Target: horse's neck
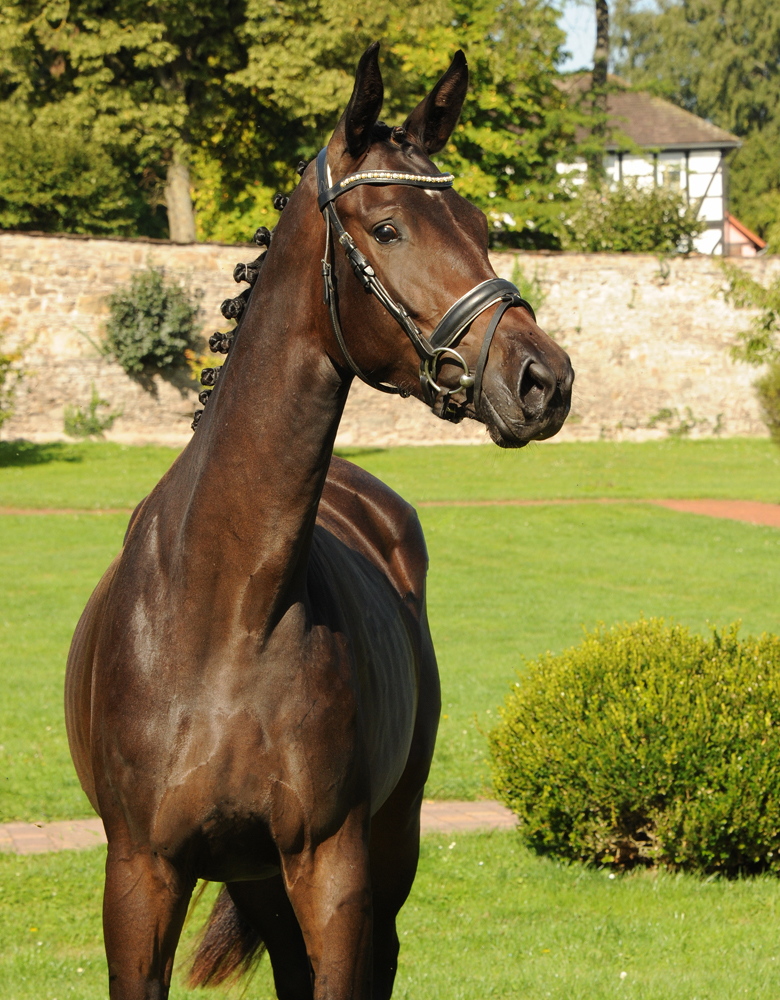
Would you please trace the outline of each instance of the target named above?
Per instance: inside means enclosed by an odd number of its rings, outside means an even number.
[[[297,226],[286,225],[266,264],[213,399],[208,404],[194,441],[180,460],[175,493],[186,496],[180,525],[175,526],[173,564],[189,595],[195,584],[212,611],[233,617],[238,613],[250,631],[260,630],[302,592],[314,523],[349,385],[337,376],[322,346],[329,321],[322,299],[319,250],[308,236],[305,247],[296,245],[291,230],[318,234],[317,218],[309,219],[305,207]]]

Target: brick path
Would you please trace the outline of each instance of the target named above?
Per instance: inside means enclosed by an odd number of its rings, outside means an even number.
[[[58,822],[47,824],[10,823],[0,826],[0,850],[20,854],[33,854],[70,849],[78,849],[90,847],[106,842],[102,821],[98,817],[90,819]]]
[[[97,818],[41,824],[10,823],[0,826],[0,852],[9,852],[19,854],[35,854],[72,849],[89,848],[106,842],[102,821]],[[483,829],[509,829],[514,827],[515,821],[512,812],[494,801],[459,802],[435,801],[425,801],[422,810],[422,833],[465,831]]]

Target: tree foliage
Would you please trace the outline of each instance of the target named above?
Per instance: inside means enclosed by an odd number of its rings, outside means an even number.
[[[243,0],[194,5],[184,0],[68,0],[8,0],[0,10],[0,115],[34,131],[36,135],[67,133],[90,150],[102,150],[118,169],[131,175],[136,191],[145,185],[152,195],[163,185],[168,164],[177,153],[183,155],[227,115],[235,97],[225,85],[227,74],[241,67],[243,55],[235,36],[243,18]],[[46,164],[46,157],[36,156],[26,164],[31,173]],[[110,229],[114,209],[108,205],[101,229]],[[93,204],[90,225],[98,224],[99,203]],[[67,184],[73,191],[77,172],[71,171]],[[43,150],[33,143],[32,154]],[[39,228],[39,218],[29,224]]]
[[[498,4],[493,0],[433,0],[370,5],[326,0],[249,0],[242,37],[247,47],[247,65],[229,78],[256,94],[269,118],[289,123],[286,129],[268,127],[272,137],[264,149],[265,174],[234,186],[235,194],[229,195],[230,184],[223,187],[222,201],[235,221],[240,205],[252,206],[254,186],[263,197],[269,183],[292,184],[292,167],[297,158],[311,159],[328,138],[350,96],[357,59],[372,39],[382,38],[381,63],[385,86],[384,119],[399,124],[444,73],[455,50],[464,48],[469,62],[471,85],[458,128],[437,162],[458,176],[458,190],[486,211],[492,223],[494,242],[531,246],[555,244],[560,227],[560,203],[563,198],[555,172],[555,160],[573,156],[575,127],[578,119],[555,84],[555,66],[563,40],[555,9],[543,0],[518,0]],[[212,147],[220,150],[220,179],[237,178],[236,159],[225,143],[214,139]]]
[[[725,298],[739,308],[752,308],[758,310],[749,328],[737,333],[737,342],[732,349],[732,358],[756,366],[767,365],[763,375],[756,381],[755,386],[764,421],[773,440],[780,446],[780,277],[765,286],[732,264],[724,262],[724,268],[728,281]]]
[[[745,139],[744,144],[732,160],[731,195],[735,213],[760,235],[780,246],[780,45],[780,7],[775,0],[658,0],[654,9],[636,0],[620,0],[617,6],[615,42],[618,50],[617,71],[637,85],[644,86]]]
[[[401,121],[443,73],[456,49],[465,48],[473,81],[459,127],[439,159],[442,167],[457,173],[460,191],[489,213],[495,241],[524,246],[557,245],[563,196],[555,172],[555,161],[572,157],[577,117],[554,82],[563,39],[556,8],[547,0],[401,0],[365,5],[352,0],[230,0],[193,6],[183,0],[70,0],[9,0],[0,13],[0,118],[28,131],[25,163],[31,176],[45,173],[54,155],[36,137],[60,134],[63,147],[56,171],[73,207],[84,206],[83,228],[95,232],[127,232],[127,217],[135,219],[137,230],[158,236],[163,215],[141,207],[158,203],[169,163],[183,155],[192,169],[199,238],[242,240],[260,223],[274,224],[270,195],[294,185],[296,161],[311,158],[326,140],[348,100],[358,58],[370,41],[381,39],[387,120]],[[31,200],[26,216],[4,192],[24,185],[24,171],[0,163],[0,207],[23,228],[72,228],[72,213],[49,199],[45,185]],[[89,174],[102,179],[106,197],[85,198]],[[81,147],[82,162],[69,151]]]
[[[149,206],[141,191],[128,182],[119,165],[93,140],[88,140],[76,129],[49,129],[36,124],[29,125],[8,122],[0,124],[0,147],[3,153],[0,163],[0,229],[123,235],[134,235],[140,220],[149,221]]]

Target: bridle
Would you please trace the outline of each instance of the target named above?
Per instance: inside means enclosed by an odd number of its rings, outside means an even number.
[[[369,170],[352,173],[330,186],[326,147],[317,155],[316,168],[319,207],[325,221],[326,239],[322,267],[325,302],[328,306],[335,336],[345,361],[353,373],[368,385],[380,391],[408,396],[410,391],[371,378],[362,371],[347,349],[341,325],[330,250],[332,236],[341,245],[356,276],[367,294],[373,294],[402,328],[414,347],[420,359],[419,375],[424,400],[433,408],[439,395],[443,397],[439,417],[457,422],[463,415],[462,408],[453,398],[459,391],[473,389],[474,410],[478,413],[481,397],[482,379],[491,343],[501,318],[509,308],[523,307],[535,321],[534,311],[513,283],[499,278],[488,279],[467,292],[450,307],[439,321],[429,338],[425,338],[402,304],[394,300],[379,279],[370,263],[341,224],[334,203],[339,196],[361,184],[380,185],[398,184],[436,190],[451,188],[455,179],[452,174],[427,175],[385,170]],[[473,371],[455,348],[473,321],[491,306],[497,306],[484,337],[477,363]],[[463,370],[457,386],[449,389],[437,383],[440,366],[445,358],[456,362]]]

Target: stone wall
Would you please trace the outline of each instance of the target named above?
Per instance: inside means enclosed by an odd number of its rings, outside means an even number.
[[[766,435],[752,388],[756,370],[730,362],[729,349],[738,330],[746,328],[751,314],[723,303],[724,278],[716,259],[698,256],[662,262],[650,255],[495,254],[492,261],[499,276],[517,279],[516,267],[535,287],[539,323],[569,351],[577,375],[572,412],[559,440],[660,438],[684,421],[690,425],[690,435]],[[211,244],[178,246],[159,241],[93,239],[0,233],[0,329],[8,346],[23,345],[27,376],[18,395],[15,416],[2,427],[2,437],[47,440],[63,437],[63,409],[66,404],[87,405],[93,385],[122,414],[106,437],[125,443],[153,442],[180,445],[187,441],[197,393],[182,380],[154,377],[148,384],[133,380],[97,350],[106,313],[106,296],[136,270],[153,264],[203,295],[204,333],[223,326],[218,303],[237,292],[231,274],[236,261],[252,257],[251,249]],[[337,444],[374,446],[427,443],[476,443],[488,440],[481,426],[469,420],[455,427],[437,419],[417,400],[384,396],[357,382],[350,396]],[[780,259],[760,258],[738,262],[759,280],[768,281],[780,274]],[[672,416],[649,427],[661,411],[670,411]]]

